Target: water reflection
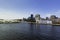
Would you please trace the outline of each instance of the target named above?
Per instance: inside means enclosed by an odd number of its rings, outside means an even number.
[[[52,31],[52,37],[56,40],[60,40],[60,26],[53,26],[52,29],[53,33]]]
[[[34,40],[34,25],[33,23],[30,23],[30,35],[29,33],[30,37],[30,40],[32,40],[33,39]]]
[[[40,40],[40,36],[39,38],[40,34],[39,31],[40,33],[40,25],[36,24],[30,23],[30,36],[31,40]]]
[[[51,29],[51,35],[52,39],[56,40],[54,39],[56,39],[56,35],[55,31],[56,33],[54,25]]]
[[[29,24],[27,23],[21,23],[23,24],[19,23],[21,24],[0,24],[0,40],[10,40],[8,39],[13,40],[60,40],[60,26],[56,26],[48,25],[43,25],[30,23]]]
[[[40,31],[40,24],[36,24],[35,26],[36,30],[35,28],[36,33],[37,34],[35,34],[37,39],[40,40],[41,40]]]

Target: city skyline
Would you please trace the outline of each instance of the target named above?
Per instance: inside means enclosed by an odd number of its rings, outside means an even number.
[[[57,15],[55,16],[60,17],[59,13],[60,15],[60,0],[0,0],[0,18],[3,19],[19,19],[20,17],[20,19],[24,17],[25,18],[29,17],[31,14],[35,14],[33,15],[38,14],[42,15],[40,16],[44,18],[47,17],[48,17],[52,15]]]

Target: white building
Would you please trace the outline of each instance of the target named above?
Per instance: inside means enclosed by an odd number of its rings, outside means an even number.
[[[40,15],[38,14],[36,14],[35,17],[36,23],[39,23],[40,19]]]
[[[46,20],[40,19],[39,23],[42,24],[52,24],[52,21],[50,20]]]
[[[16,22],[20,22],[19,19],[4,19],[3,22],[10,22],[8,23]]]
[[[51,20],[47,20],[43,18],[41,18],[39,14],[36,14],[35,17],[36,23],[45,24],[52,24],[52,21]]]

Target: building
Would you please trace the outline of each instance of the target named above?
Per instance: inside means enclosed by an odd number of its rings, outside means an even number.
[[[21,22],[20,19],[5,19],[4,18],[3,23],[14,23]]]
[[[59,18],[54,15],[51,15],[50,18],[51,20],[55,19]]]
[[[3,23],[4,21],[4,19],[0,19],[0,23]]]
[[[38,14],[36,14],[35,17],[36,23],[39,23],[40,19],[40,15]]]
[[[49,20],[48,16],[47,18],[46,16],[46,20]]]
[[[33,14],[31,14],[31,19],[33,19]]]
[[[53,21],[49,20],[48,16],[46,19],[42,18],[41,18],[39,14],[36,14],[35,17],[36,23],[45,24],[52,24],[52,22]]]
[[[55,24],[59,23],[60,18],[56,17],[55,15],[51,15],[50,17],[50,21],[51,20],[53,24]]]
[[[31,16],[27,18],[27,21],[30,22],[35,22],[35,19],[32,13]]]
[[[45,24],[52,24],[52,21],[51,20],[41,19],[40,20],[36,20],[36,23]]]
[[[52,24],[52,21],[50,20],[42,19],[41,18],[39,23],[42,24]]]
[[[55,20],[51,22],[54,24],[60,24],[60,18],[56,19],[53,19]]]

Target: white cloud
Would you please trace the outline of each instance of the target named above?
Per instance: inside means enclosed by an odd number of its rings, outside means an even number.
[[[0,8],[0,19],[16,19],[24,17],[21,15],[24,15],[20,12],[16,12],[12,10],[9,10]]]
[[[46,17],[49,17],[53,14],[46,14]]]
[[[47,17],[50,17],[52,15],[57,15],[55,16],[60,17],[60,10],[55,10],[57,11],[50,12],[44,15]]]

